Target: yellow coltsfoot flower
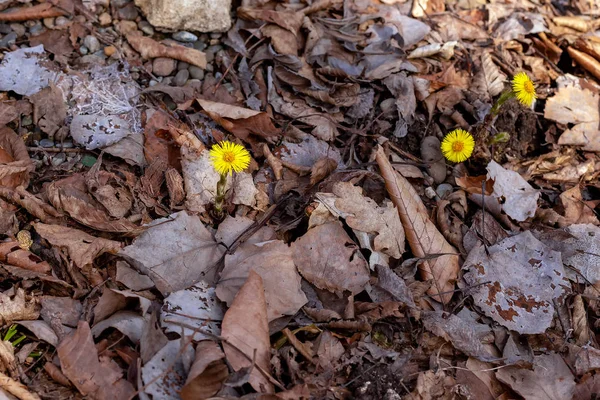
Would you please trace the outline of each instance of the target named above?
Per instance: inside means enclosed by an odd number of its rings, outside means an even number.
[[[251,159],[249,152],[241,145],[227,141],[223,141],[212,146],[210,153],[210,159],[216,171],[222,175],[227,175],[232,173],[232,171],[241,172],[247,168]]]
[[[450,161],[458,163],[467,160],[472,155],[475,145],[474,137],[467,131],[460,129],[456,129],[445,136],[441,144],[441,149],[444,156]]]
[[[532,80],[530,78],[525,72],[520,72],[514,76],[512,82],[512,89],[518,101],[527,107],[531,107],[537,98],[535,87]]]

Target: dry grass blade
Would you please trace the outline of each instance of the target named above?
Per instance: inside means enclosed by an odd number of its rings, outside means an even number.
[[[386,184],[387,189],[392,201],[396,205],[411,249],[416,257],[424,257],[431,254],[444,254],[432,260],[424,260],[419,267],[421,277],[425,280],[433,279],[433,284],[428,292],[435,300],[446,303],[451,299],[454,286],[459,271],[458,256],[456,249],[450,245],[428,216],[427,210],[412,185],[402,176],[394,170],[381,147],[379,147],[376,154],[376,159]]]

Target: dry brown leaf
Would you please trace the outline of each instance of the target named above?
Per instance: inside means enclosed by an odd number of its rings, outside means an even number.
[[[369,268],[357,245],[353,242],[339,222],[331,222],[311,229],[292,244],[293,260],[303,277],[318,288],[341,294],[346,290],[356,294],[362,291],[369,279]]]
[[[7,127],[0,128],[0,186],[4,186],[10,188],[15,188],[21,185],[27,187],[29,183],[29,173],[33,171],[34,167],[28,153],[24,142],[13,130]]]
[[[111,219],[103,206],[88,193],[85,175],[78,173],[58,181],[54,181],[45,187],[48,198],[54,207],[65,212],[73,218],[82,224],[101,231],[126,233],[132,235],[138,234],[144,230],[124,218],[115,219]]]
[[[583,150],[600,152],[600,131],[598,128],[600,122],[599,101],[599,96],[589,90],[569,86],[560,88],[554,96],[547,99],[544,113],[544,117],[558,122],[562,124],[573,124],[572,128],[566,130],[559,138],[558,144],[563,145],[569,145],[582,146]]]
[[[273,47],[277,53],[296,56],[298,55],[298,45],[296,35],[288,30],[279,26],[271,24],[269,24],[261,28],[261,33],[265,36],[270,38]]]
[[[16,22],[57,17],[69,14],[63,9],[56,7],[49,3],[41,3],[43,4],[38,4],[31,7],[24,7],[13,10],[9,12],[0,13],[0,21],[5,21]]]
[[[236,11],[238,17],[244,19],[252,21],[259,20],[276,24],[290,31],[295,35],[298,33],[303,21],[304,13],[288,11],[281,11],[258,9],[253,9],[246,7],[239,7]]]
[[[268,114],[250,109],[230,105],[201,99],[196,99],[197,102],[207,115],[224,128],[239,138],[243,140],[247,138],[249,134],[254,134],[263,137],[277,136],[281,134],[280,130],[274,126]]]
[[[29,392],[26,386],[22,384],[16,380],[14,380],[2,373],[0,373],[0,388],[5,392],[1,393],[6,399],[10,398],[6,394],[6,392],[10,394],[17,398],[21,400],[40,400],[40,398],[37,394]]]
[[[247,280],[236,296],[230,308],[225,314],[222,324],[222,336],[228,340],[224,344],[224,350],[229,363],[235,371],[252,366],[251,360],[255,359],[255,365],[250,374],[249,383],[258,393],[274,393],[274,388],[271,382],[261,373],[257,367],[261,367],[263,371],[270,372],[270,343],[266,304],[262,278],[255,271],[250,271]],[[246,356],[240,354],[240,349]]]
[[[314,185],[324,179],[337,169],[338,164],[337,161],[327,157],[325,157],[318,160],[313,166],[311,170],[310,185]]]
[[[34,216],[44,222],[48,223],[57,222],[58,218],[62,216],[58,211],[51,206],[25,190],[21,185],[15,189],[0,187],[0,197],[6,200],[22,207]]]
[[[561,356],[555,353],[539,355],[535,357],[534,362],[533,370],[509,366],[496,371],[496,377],[501,381],[509,386],[526,400],[563,400],[572,399],[575,388],[575,380],[571,371]]]
[[[0,105],[0,125],[5,125],[16,119],[20,114],[15,106],[6,102],[2,102]]]
[[[484,51],[481,56],[481,65],[479,70],[474,77],[471,90],[481,95],[486,99],[489,100],[501,93],[504,87],[507,77],[493,61],[490,52]]]
[[[569,225],[576,224],[586,224],[588,223],[598,225],[598,218],[594,211],[594,206],[583,200],[580,186],[575,186],[572,188],[567,190],[560,194],[560,199],[564,208],[565,223]]]
[[[267,305],[268,320],[272,321],[283,316],[292,316],[308,301],[301,288],[301,279],[292,260],[292,252],[289,246],[280,240],[260,243],[245,243],[237,249],[235,254],[225,256],[225,264],[216,292],[219,299],[230,305],[251,271],[258,273],[262,277]]]
[[[56,132],[64,125],[64,121],[67,116],[67,109],[64,103],[62,90],[51,83],[48,87],[31,96],[30,99],[33,104],[33,120],[43,132],[47,133],[49,137],[53,137]]]
[[[81,394],[98,400],[125,399],[132,395],[135,391],[131,383],[122,378],[122,370],[116,363],[107,357],[103,357],[99,360],[98,355],[88,323],[84,321],[79,321],[76,332],[63,340],[57,349],[58,356],[60,360],[62,372],[77,388]]]
[[[141,36],[137,33],[127,33],[126,36],[127,40],[132,47],[142,55],[142,57],[148,59],[162,57],[170,58],[182,61],[204,69],[207,64],[205,53],[195,49],[173,44],[162,44],[148,37]]]
[[[200,341],[196,347],[195,359],[188,376],[185,384],[181,391],[181,396],[183,400],[193,400],[209,398],[213,396],[221,389],[223,382],[227,379],[229,372],[227,367],[223,360],[225,355],[218,344],[212,341]]]
[[[425,280],[433,279],[433,286],[427,291],[436,300],[445,303],[450,301],[459,270],[459,261],[456,249],[450,245],[429,218],[427,210],[416,191],[406,179],[394,170],[387,158],[382,147],[379,147],[376,154],[376,159],[386,183],[386,188],[393,202],[396,206],[410,246],[415,257],[425,257],[438,254],[442,254],[432,260],[424,260],[419,266],[421,277]]]
[[[34,47],[43,43],[45,50],[58,56],[66,56],[71,54],[75,50],[70,41],[69,34],[67,31],[55,30],[48,30],[36,36],[32,36],[29,41],[31,47]]]
[[[117,254],[122,247],[122,243],[102,238],[98,238],[88,234],[80,230],[58,225],[49,225],[37,222],[33,224],[37,233],[49,242],[54,246],[66,248],[71,258],[77,267],[82,268],[90,267],[95,258],[105,253],[113,254]]]
[[[29,251],[21,248],[18,241],[0,243],[0,262],[2,262],[35,272],[47,274],[52,270],[48,263]]]
[[[39,308],[35,299],[26,300],[25,293],[22,288],[18,288],[14,297],[12,298],[4,293],[0,293],[0,323],[3,325],[9,324],[14,321],[27,320],[36,320],[40,317]]]
[[[581,295],[574,296],[573,305],[573,312],[572,319],[573,331],[573,335],[576,341],[574,342],[579,346],[583,346],[589,343],[591,339],[590,336],[591,331],[588,322],[588,317],[586,309]]]

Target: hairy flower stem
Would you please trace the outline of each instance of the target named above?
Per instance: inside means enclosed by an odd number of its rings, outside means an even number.
[[[214,207],[217,214],[221,215],[223,211],[225,195],[225,190],[227,182],[227,174],[221,174],[220,179],[217,184],[216,192],[215,201]]]
[[[510,99],[515,97],[515,95],[514,91],[510,90],[511,91],[505,91],[498,99],[493,106],[490,112],[494,117],[497,116],[503,104]]]

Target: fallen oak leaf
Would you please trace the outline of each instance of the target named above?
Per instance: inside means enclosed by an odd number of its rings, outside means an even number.
[[[318,160],[313,166],[311,170],[310,185],[314,185],[324,179],[337,169],[338,165],[337,161],[327,157],[323,157]]]
[[[30,7],[22,7],[12,11],[0,13],[0,21],[18,22],[38,19],[51,18],[68,15],[66,11],[60,8],[56,7],[49,3],[43,3]]]
[[[46,274],[51,271],[50,265],[28,250],[22,249],[17,241],[0,243],[0,261],[14,266],[32,271]]]
[[[129,33],[125,35],[130,45],[146,59],[162,57],[171,58],[191,64],[204,69],[207,64],[205,53],[195,49],[173,44],[166,45],[158,42],[148,37],[145,37],[135,33]]]
[[[437,258],[429,260],[423,260],[419,267],[421,277],[425,280],[433,279],[433,285],[427,292],[435,300],[444,303],[449,302],[453,295],[454,284],[458,276],[459,268],[459,256],[455,248],[447,242],[445,238],[429,218],[427,211],[421,199],[408,180],[394,170],[386,156],[382,147],[379,147],[376,152],[376,159],[386,184],[386,188],[393,202],[396,206],[409,244],[413,253],[417,257],[425,257],[432,254],[440,254]]]
[[[35,170],[33,163],[30,158],[23,140],[11,129],[7,127],[0,128],[0,186],[11,188],[15,188],[21,185],[25,186],[29,186],[29,173]]]

